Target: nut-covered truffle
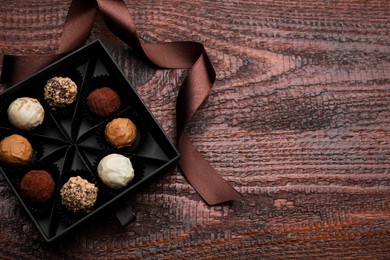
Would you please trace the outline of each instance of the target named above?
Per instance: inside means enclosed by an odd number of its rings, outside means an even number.
[[[116,118],[107,124],[105,130],[105,137],[108,143],[115,148],[120,148],[132,145],[136,140],[137,136],[137,129],[134,123],[130,119],[126,118]]]
[[[54,77],[49,79],[44,87],[44,97],[49,106],[53,108],[53,109],[58,108],[65,107],[72,104],[76,100],[78,92],[78,87],[70,78],[66,77]]]
[[[86,213],[90,211],[95,204],[97,199],[97,195],[98,189],[95,185],[80,177],[79,175],[75,177],[71,177],[63,186],[60,191],[60,194],[62,199],[62,203],[70,212],[79,213]]]
[[[112,154],[105,156],[99,163],[97,169],[99,178],[101,179],[104,184],[111,188],[115,189],[119,189],[125,187],[134,177],[134,170],[129,158],[119,154]]]
[[[107,87],[103,87],[95,90],[90,93],[87,98],[87,105],[90,111],[101,117],[106,117],[111,115],[114,113],[119,109],[121,101],[119,95],[112,89]]]
[[[44,203],[48,201],[52,196],[55,190],[55,184],[53,179],[50,174],[46,171],[42,170],[33,170],[24,175],[20,184],[20,191],[23,197],[34,203]]]
[[[4,138],[0,143],[0,160],[6,163],[13,165],[23,165],[28,163],[32,159],[33,153],[33,149],[29,141],[24,137],[20,135],[14,134]]]
[[[42,106],[37,99],[26,97],[21,97],[13,101],[9,106],[7,111],[9,122],[10,120],[11,124],[17,128],[25,130],[30,130],[42,124],[44,118],[45,112]]]

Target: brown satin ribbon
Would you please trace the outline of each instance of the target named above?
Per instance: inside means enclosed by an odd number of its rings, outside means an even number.
[[[163,68],[191,68],[179,91],[176,108],[177,114],[177,126],[178,146],[181,156],[179,164],[187,180],[210,206],[239,198],[240,194],[226,182],[199,153],[191,143],[189,138],[184,132],[185,125],[190,119],[208,95],[215,81],[215,72],[202,44],[195,42],[145,43],[139,39],[129,11],[123,0],[73,0],[67,17],[57,53],[50,55],[18,56],[4,55],[2,71],[2,82],[14,83],[20,81],[35,72],[56,60],[65,54],[83,45],[87,39],[92,26],[97,7],[111,31],[119,38],[133,48],[142,53],[154,64]]]
[[[71,4],[64,27],[57,52],[56,54],[40,55],[25,55],[21,56],[13,55],[3,55],[3,63],[1,77],[1,83],[7,83],[14,84],[21,81],[29,76],[62,57],[69,52],[81,47],[86,41],[92,28],[93,23],[97,8],[95,0],[74,0]]]

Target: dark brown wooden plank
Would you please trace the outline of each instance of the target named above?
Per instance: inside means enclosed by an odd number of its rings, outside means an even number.
[[[213,207],[206,206],[178,170],[170,173],[137,196],[137,221],[126,228],[120,227],[113,215],[103,216],[59,246],[51,248],[45,244],[21,208],[4,179],[0,176],[0,255],[4,258],[112,258],[220,258],[282,258],[286,259],[345,258],[388,259],[390,255],[390,7],[388,0],[365,1],[357,0],[317,0],[303,1],[266,0],[262,1],[144,1],[127,2],[142,39],[151,42],[194,40],[204,44],[216,69],[218,79],[210,96],[187,128],[191,138],[201,152],[243,196],[240,201]],[[0,5],[0,51],[4,53],[45,53],[55,51],[70,1],[2,1]],[[89,39],[101,38],[129,79],[133,82],[149,107],[171,137],[175,139],[175,99],[179,84],[187,73],[183,70],[158,70],[135,55],[111,35],[99,16]]]

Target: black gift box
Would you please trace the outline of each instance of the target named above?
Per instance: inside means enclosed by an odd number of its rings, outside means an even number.
[[[130,220],[125,207],[121,206],[122,200],[136,194],[148,185],[176,167],[179,156],[178,152],[137,93],[122,73],[100,41],[96,41],[57,61],[20,83],[8,89],[0,94],[0,137],[2,138],[13,133],[21,134],[31,142],[37,154],[32,162],[25,166],[10,166],[5,163],[0,163],[0,170],[22,205],[46,241],[50,243],[77,229],[92,218],[107,210],[115,210],[118,218],[123,225]],[[91,180],[96,180],[96,184],[99,188],[98,198],[95,206],[89,214],[73,215],[62,208],[59,194],[60,186],[71,176],[81,173],[89,175]],[[40,210],[33,207],[20,194],[19,181],[26,172],[35,167],[39,168],[52,167],[58,167],[59,171],[58,176],[53,176],[57,185],[55,193],[52,200]],[[111,192],[99,182],[96,170],[96,163],[104,154],[117,153],[130,157],[135,169],[135,178],[125,188],[115,192]],[[99,120],[85,111],[85,91],[95,88],[91,84],[99,85],[99,78],[105,78],[104,84],[110,82],[119,92],[122,104],[118,112],[110,117]],[[8,122],[6,110],[9,104],[18,97],[33,97],[38,99],[45,108],[45,120],[43,124],[35,129],[27,131],[16,129]],[[79,86],[78,98],[74,105],[66,109],[53,111],[48,107],[43,98],[43,88],[47,80],[55,76],[67,76],[73,79]],[[135,145],[128,149],[118,149],[110,148],[102,144],[101,130],[105,124],[115,117],[128,117],[136,124],[139,131],[139,139]]]

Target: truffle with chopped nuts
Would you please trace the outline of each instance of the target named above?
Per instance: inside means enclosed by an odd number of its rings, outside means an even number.
[[[66,77],[54,77],[49,79],[44,87],[44,98],[49,106],[54,109],[58,108],[65,107],[72,104],[76,100],[78,92],[78,87],[70,78]]]
[[[97,199],[98,188],[93,184],[84,179],[79,176],[71,177],[63,186],[60,191],[60,193],[62,200],[62,204],[66,207],[68,211],[75,213],[88,213],[92,208],[95,204]]]

